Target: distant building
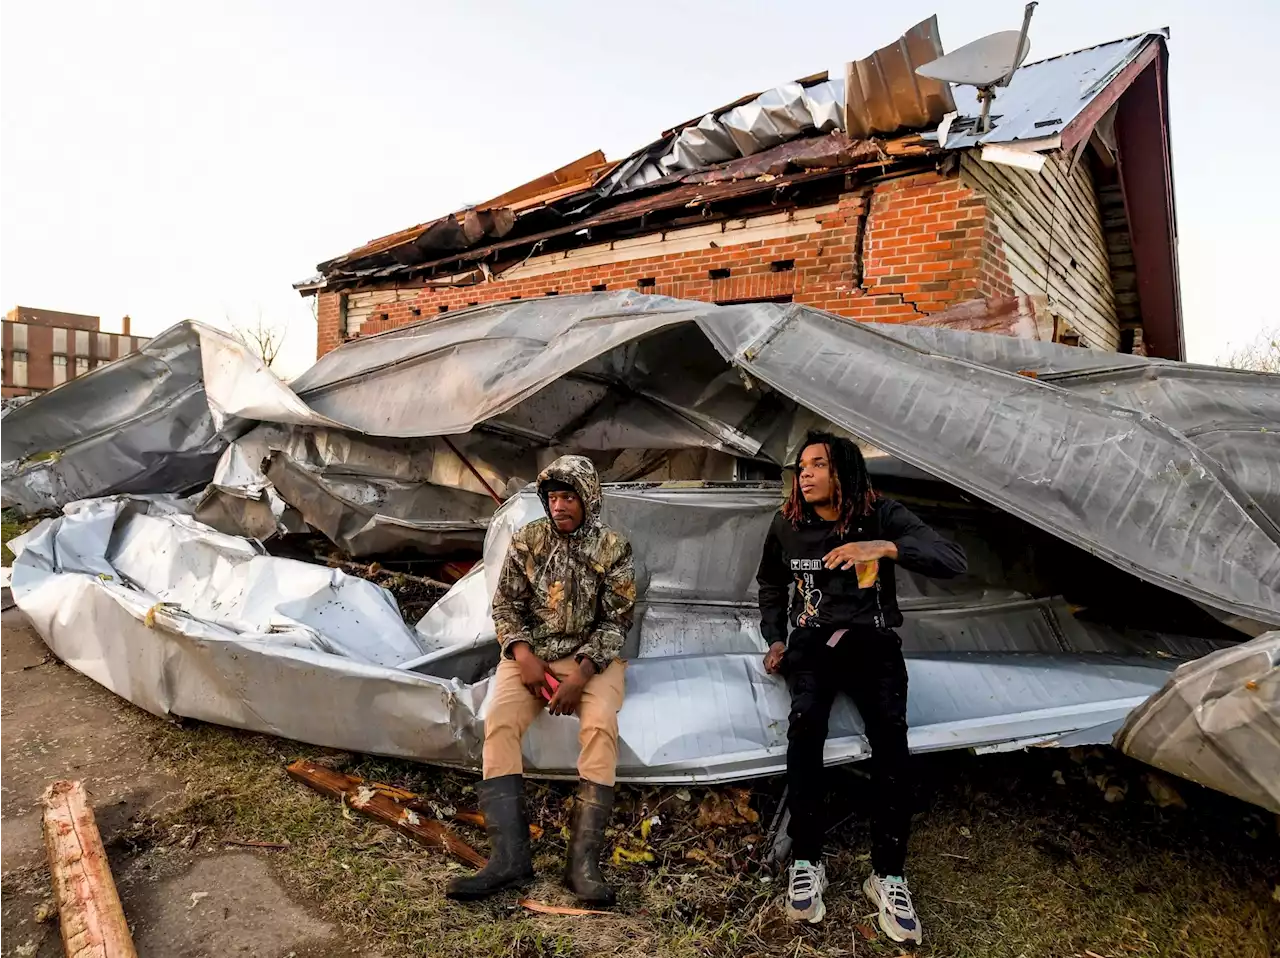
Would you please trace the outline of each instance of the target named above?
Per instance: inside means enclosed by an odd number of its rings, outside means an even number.
[[[2,344],[3,366],[2,395],[6,398],[40,393],[84,374],[99,366],[136,351],[148,338],[131,336],[129,316],[122,318],[122,333],[100,332],[100,317],[59,311],[17,306],[4,315]]]

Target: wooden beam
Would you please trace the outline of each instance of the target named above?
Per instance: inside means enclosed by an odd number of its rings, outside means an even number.
[[[392,827],[423,845],[444,849],[458,859],[477,868],[482,868],[487,860],[439,820],[422,818],[416,811],[401,804],[391,795],[357,777],[350,776],[306,760],[297,760],[286,768],[289,776],[323,795],[337,799],[360,814]]]
[[[138,958],[91,808],[82,782],[58,781],[49,786],[43,797],[43,831],[53,886],[59,912],[61,931],[66,958]]]

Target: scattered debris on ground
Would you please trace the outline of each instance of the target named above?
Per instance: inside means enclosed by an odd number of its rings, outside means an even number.
[[[424,845],[442,848],[460,860],[478,869],[485,866],[487,859],[464,842],[439,820],[424,818],[406,802],[417,797],[411,792],[341,773],[312,762],[299,759],[286,768],[289,776],[318,792],[341,801],[345,816],[349,809],[396,829]]]
[[[543,831],[533,850],[539,881],[525,892],[466,906],[444,900],[443,885],[467,865],[299,787],[285,772],[286,757],[329,766],[399,805],[415,804],[457,824],[461,837],[484,850],[483,820],[456,811],[474,807],[474,775],[314,747],[192,723],[180,729],[156,723],[155,748],[174,773],[187,781],[186,801],[167,821],[247,840],[288,844],[270,855],[287,882],[301,895],[324,903],[326,918],[369,935],[388,954],[447,956],[753,956],[795,954],[898,956],[903,952],[880,935],[859,886],[869,866],[868,783],[857,767],[832,770],[829,916],[820,926],[790,925],[781,914],[785,879],[771,871],[761,835],[782,793],[779,778],[726,787],[620,786],[610,838],[615,847],[646,848],[653,858],[605,866],[620,890],[619,905],[605,915],[563,914],[577,903],[558,883],[567,839],[571,785],[529,780],[526,791],[530,821]],[[978,757],[946,753],[916,758],[920,786],[910,872],[930,954],[972,958],[1077,958],[1090,949],[1100,955],[1269,958],[1280,933],[1280,906],[1270,897],[1280,879],[1280,824],[1264,811],[1190,784],[1177,783],[1186,808],[1160,803],[1145,783],[1151,770],[1105,747]],[[1124,800],[1108,803],[1097,779],[1125,788]]]

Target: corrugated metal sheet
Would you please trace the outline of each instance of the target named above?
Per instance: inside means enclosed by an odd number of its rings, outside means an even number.
[[[735,365],[823,415],[865,441],[1152,582],[1210,606],[1264,622],[1280,624],[1280,539],[1273,523],[1241,489],[1227,466],[1206,454],[1181,433],[1143,411],[1050,387],[1039,381],[909,347],[877,330],[804,307],[726,307],[699,317],[699,324]]]
[[[936,15],[910,29],[896,42],[878,50],[869,57],[847,64],[845,78],[844,131],[854,138],[895,132],[902,129],[920,129],[935,125],[956,108],[949,85],[916,74],[916,67],[943,56]]]
[[[1114,352],[1119,347],[1120,335],[1106,241],[1092,175],[1087,163],[1071,164],[1070,157],[1060,154],[1050,157],[1039,174],[1002,164],[985,163],[972,151],[961,156],[961,181],[988,198],[988,215],[1001,242],[1009,274],[1016,292],[1046,297],[1050,312],[1068,322],[1080,335],[1081,345]]]
[[[1015,73],[1008,87],[998,90],[992,109],[993,127],[985,136],[979,133],[976,125],[981,112],[975,87],[954,84],[952,91],[962,122],[953,124],[945,145],[949,149],[962,149],[986,143],[1010,143],[1059,135],[1108,83],[1151,42],[1167,37],[1167,30],[1146,33],[1022,66]]]

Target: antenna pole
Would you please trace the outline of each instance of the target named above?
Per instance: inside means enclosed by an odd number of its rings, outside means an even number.
[[[1023,46],[1026,41],[1032,16],[1037,5],[1036,0],[1028,3],[1024,9],[1024,17],[1018,42],[1015,51],[1014,61],[1006,75],[996,82],[996,86],[1006,87],[1021,63]]]

